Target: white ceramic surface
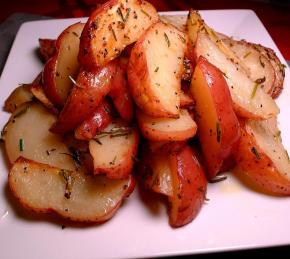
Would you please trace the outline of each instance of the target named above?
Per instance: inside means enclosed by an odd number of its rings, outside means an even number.
[[[83,228],[68,227],[62,230],[60,225],[49,221],[30,219],[16,213],[9,203],[6,187],[8,168],[1,148],[0,161],[0,258],[27,258],[31,259],[62,258],[87,258],[138,257],[200,253],[290,244],[290,198],[277,198],[254,192],[246,187],[233,177],[229,177],[226,181],[209,185],[207,196],[210,200],[202,209],[197,219],[183,228],[173,229],[169,226],[165,206],[158,203],[155,210],[151,210],[142,200],[137,188],[134,193],[124,204],[112,220],[102,225]],[[22,25],[16,37],[0,81],[0,101],[1,105],[12,90],[20,83],[28,83],[40,72],[42,65],[35,55],[35,50],[38,45],[38,38],[55,38],[67,26],[82,19],[67,19],[63,20],[54,20],[29,22]],[[253,12],[248,10],[221,10],[217,11],[202,11],[201,13],[207,23],[218,31],[239,38],[262,44],[272,48],[277,51],[279,57],[286,63],[261,22]],[[286,148],[290,150],[290,135],[289,108],[290,84],[289,69],[286,69],[285,90],[278,100],[281,111],[279,118],[283,141]],[[9,115],[1,110],[0,121],[0,127],[4,125]],[[181,14],[176,11],[169,14]]]

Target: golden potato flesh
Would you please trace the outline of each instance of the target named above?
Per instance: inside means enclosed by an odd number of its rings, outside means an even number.
[[[9,186],[13,193],[24,207],[36,212],[46,213],[55,212],[64,218],[68,218],[74,221],[89,222],[101,222],[107,220],[113,216],[121,204],[122,200],[132,192],[135,184],[133,177],[123,180],[110,180],[103,176],[95,176],[85,175],[78,172],[65,170],[28,160],[21,157],[14,164],[9,173]]]
[[[4,130],[5,131],[4,135],[5,147],[9,160],[11,164],[20,156],[39,162],[62,168],[72,170],[76,168],[73,160],[69,154],[71,153],[62,141],[61,137],[50,132],[49,129],[56,120],[56,116],[52,114],[45,108],[41,105],[37,103],[31,103],[17,109],[12,115],[7,125]]]

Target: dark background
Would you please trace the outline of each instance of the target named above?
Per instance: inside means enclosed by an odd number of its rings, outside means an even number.
[[[282,53],[286,60],[290,60],[290,0],[216,0],[147,0],[150,2],[160,11],[177,10],[187,10],[191,8],[202,10],[211,9],[250,9],[254,10],[261,20],[274,40],[276,44]],[[31,0],[2,0],[1,4],[0,23],[13,13],[18,12],[22,12],[36,14],[53,17],[77,17],[88,16],[95,7],[99,4],[105,2],[105,0]]]

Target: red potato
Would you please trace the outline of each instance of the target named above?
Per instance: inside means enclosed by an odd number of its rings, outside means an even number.
[[[141,157],[141,161],[138,166],[138,175],[140,175],[142,180],[142,184],[146,187],[145,188],[166,196],[173,196],[172,185],[171,172],[169,156],[169,152],[166,150],[162,150],[158,149],[158,152],[150,150],[149,146],[145,146],[142,153]]]
[[[70,26],[63,31],[57,39],[55,45],[56,50],[54,55],[45,65],[43,73],[44,85],[44,89],[45,93],[51,102],[58,106],[62,107],[63,106],[70,91],[73,86],[73,83],[71,79],[76,77],[79,69],[79,64],[77,60],[77,56],[79,51],[79,39],[84,26],[85,25],[81,23],[77,23]]]
[[[111,179],[122,179],[127,178],[130,174],[133,168],[134,162],[134,158],[137,154],[139,139],[139,135],[137,129],[129,127],[124,123],[119,121],[111,123],[106,129],[95,136],[94,139],[90,140],[89,145],[90,154],[92,155],[94,164],[94,174],[106,174],[107,177]]]
[[[135,181],[132,175],[124,180],[110,180],[103,176],[93,176],[84,174],[80,172],[65,170],[39,163],[21,157],[16,160],[11,169],[8,178],[9,187],[13,194],[18,200],[22,206],[31,211],[39,213],[49,213],[53,212],[64,218],[74,221],[83,222],[103,222],[109,220],[115,214],[125,198],[129,196],[133,191],[135,186]]]
[[[158,20],[158,15],[154,7],[149,3],[145,1],[135,0],[110,0],[101,6],[92,13],[87,22],[82,33],[80,43],[80,52],[78,58],[80,63],[85,67],[89,69],[103,66],[120,55],[125,47],[138,40],[145,30]]]
[[[14,89],[7,99],[5,101],[4,106],[4,110],[8,112],[12,113],[18,108],[25,103],[32,101],[33,97],[32,93],[30,91],[31,84],[22,84],[15,89]]]
[[[181,84],[181,80],[183,69],[183,59],[186,48],[187,36],[172,25],[159,22],[148,29],[133,47],[130,58],[127,71],[130,90],[133,98],[139,108],[145,113],[154,117],[165,117],[178,118],[179,114]]]
[[[186,140],[192,137],[196,134],[197,128],[196,123],[186,109],[180,109],[179,119],[169,118],[157,118],[151,117],[143,113],[139,109],[137,112],[137,119],[139,127],[143,136],[148,139],[154,141],[181,141]]]
[[[192,221],[197,215],[201,208],[205,198],[207,187],[207,182],[204,171],[192,149],[188,145],[176,142],[172,142],[174,143],[168,144],[169,149],[157,149],[153,151],[145,147],[142,153],[141,161],[139,165],[138,172],[141,176],[142,181],[146,188],[150,189],[157,193],[162,194],[167,196],[169,201],[169,219],[171,227],[180,227]]]
[[[196,57],[202,56],[207,58],[209,62],[220,69],[224,76],[229,88],[233,102],[235,111],[239,116],[251,119],[266,119],[275,116],[279,113],[279,108],[273,99],[261,88],[260,84],[250,79],[241,65],[232,61],[225,53],[220,50],[218,45],[213,41],[210,38],[205,32],[201,31],[198,35],[195,48]]]
[[[193,76],[190,89],[193,96],[196,102],[195,110],[196,114],[195,118],[197,123],[198,131],[198,135],[201,145],[207,171],[207,175],[209,179],[214,178],[219,172],[225,159],[230,156],[240,136],[239,126],[239,122],[234,112],[230,93],[226,82],[220,70],[211,64],[205,59],[205,58],[200,57],[197,62]]]
[[[198,214],[202,206],[206,196],[207,186],[207,182],[204,171],[199,162],[197,158],[192,150],[189,146],[186,146],[178,152],[172,154],[170,158],[171,177],[172,181],[173,196],[169,198],[170,206],[169,219],[171,227],[180,227],[191,222]]]
[[[129,91],[128,85],[126,77],[126,69],[121,67],[120,63],[122,62],[120,61],[119,60],[119,64],[117,68],[116,67],[116,72],[112,81],[112,87],[108,95],[109,96],[110,96],[113,102],[116,109],[120,115],[125,121],[130,122],[132,121],[134,114],[134,104],[131,95]]]
[[[84,120],[89,118],[93,114],[104,98],[110,91],[112,86],[112,78],[114,77],[116,70],[116,62],[113,61],[102,68],[92,71],[81,70],[76,81],[76,84],[70,93],[68,97],[64,107],[60,114],[56,123],[52,126],[51,130],[53,133],[62,134],[73,130],[81,124]]]
[[[97,108],[93,114],[87,119],[83,121],[81,125],[76,128],[75,132],[75,136],[77,139],[84,140],[89,140],[93,138],[97,133],[103,130],[111,123],[112,119],[111,111],[112,109],[111,105],[105,100],[97,107]]]
[[[242,133],[237,150],[234,155],[238,166],[241,169],[241,173],[245,175],[251,182],[261,187],[267,191],[275,194],[290,195],[290,164],[287,152],[283,146],[281,141],[280,132],[277,126],[277,120],[273,118],[265,121],[256,121],[250,120],[242,123]]]
[[[54,39],[41,39],[40,37],[39,42],[39,47],[38,52],[39,56],[43,63],[45,63],[55,54],[56,50],[56,40]]]

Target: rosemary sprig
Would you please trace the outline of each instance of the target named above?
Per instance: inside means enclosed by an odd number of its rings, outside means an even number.
[[[75,180],[74,177],[73,177],[71,172],[67,170],[62,169],[59,171],[59,175],[63,177],[65,181],[65,192],[64,194],[65,198],[70,199],[73,185]]]
[[[130,134],[132,130],[130,127],[115,127],[108,131],[103,131],[97,134],[96,135],[94,138],[95,141],[108,136],[112,138],[115,137],[126,136]]]
[[[259,161],[260,158],[260,155],[256,148],[253,146],[251,149],[251,151]]]
[[[243,57],[244,59],[248,57],[251,53],[251,51],[247,52]]]
[[[141,8],[141,12],[151,19],[151,17],[147,12],[142,9]]]
[[[164,36],[167,44],[168,46],[169,48],[170,46],[170,41],[166,33],[164,31]]]

